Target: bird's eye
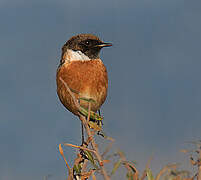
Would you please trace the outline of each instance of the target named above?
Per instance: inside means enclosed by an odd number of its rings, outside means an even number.
[[[86,41],[85,44],[88,45],[89,45],[89,41]]]

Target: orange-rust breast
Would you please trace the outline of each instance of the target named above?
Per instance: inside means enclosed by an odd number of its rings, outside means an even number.
[[[61,77],[66,83],[68,86],[73,92],[76,98],[82,97],[90,99],[91,97],[96,103],[91,103],[91,109],[95,112],[99,109],[104,102],[107,96],[108,80],[106,68],[100,59],[94,59],[96,60],[78,61],[66,62],[58,68],[56,82],[57,80],[57,93],[62,104],[70,111],[76,115],[78,115],[78,111],[75,106],[75,105],[71,96],[66,89],[64,85],[59,78]],[[83,100],[80,100],[80,105],[86,108],[88,108],[88,102]]]

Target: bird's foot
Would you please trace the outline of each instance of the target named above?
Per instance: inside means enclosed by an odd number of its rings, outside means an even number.
[[[90,111],[90,119],[88,123],[90,127],[91,128],[98,131],[102,130],[102,126],[103,122],[102,124],[103,117],[92,111]],[[86,117],[88,117],[88,113],[89,113],[88,109],[84,108],[85,107],[81,107],[79,111],[80,113]]]

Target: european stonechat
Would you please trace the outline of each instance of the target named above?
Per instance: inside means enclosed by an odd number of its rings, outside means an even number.
[[[106,43],[100,40],[97,36],[90,34],[80,34],[70,38],[62,47],[62,53],[61,57],[60,64],[57,70],[56,80],[57,84],[57,93],[62,104],[70,111],[75,115],[79,116],[79,111],[73,100],[71,96],[64,85],[60,79],[64,79],[63,80],[73,92],[75,97],[79,102],[80,106],[88,110],[88,101],[83,99],[92,99],[91,108],[92,112],[97,112],[106,99],[108,86],[108,80],[107,71],[105,66],[100,58],[100,52],[103,47],[108,47],[113,45],[110,43]]]

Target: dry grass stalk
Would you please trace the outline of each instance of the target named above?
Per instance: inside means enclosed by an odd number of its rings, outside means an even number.
[[[135,180],[138,180],[139,178],[139,172],[138,171],[132,163],[128,162],[124,154],[120,151],[116,154],[118,154],[124,165],[127,170],[128,173],[132,175],[129,177],[129,180],[133,180],[131,179]],[[133,171],[134,169],[134,173]]]
[[[81,115],[80,114],[80,119],[83,123],[87,133],[88,137],[91,138],[91,145],[94,151],[94,154],[96,157],[100,166],[102,174],[103,174],[105,180],[110,180],[110,178],[107,174],[106,170],[105,170],[102,158],[99,152],[99,150],[97,144],[96,144],[93,136],[87,122],[85,117]]]
[[[59,145],[59,149],[60,153],[62,156],[66,164],[68,170],[68,174],[69,174],[68,180],[72,180],[73,179],[72,176],[73,178],[72,174],[72,170],[69,165],[64,155],[62,146],[61,145],[60,143]]]
[[[147,170],[150,166],[151,160],[153,159],[152,155],[147,162],[145,170],[144,170],[142,175],[140,179],[140,180],[144,180],[147,175]]]
[[[88,148],[81,146],[79,146],[67,143],[62,144],[65,146],[69,146],[80,149],[84,150],[95,153],[94,150],[92,150]]]

